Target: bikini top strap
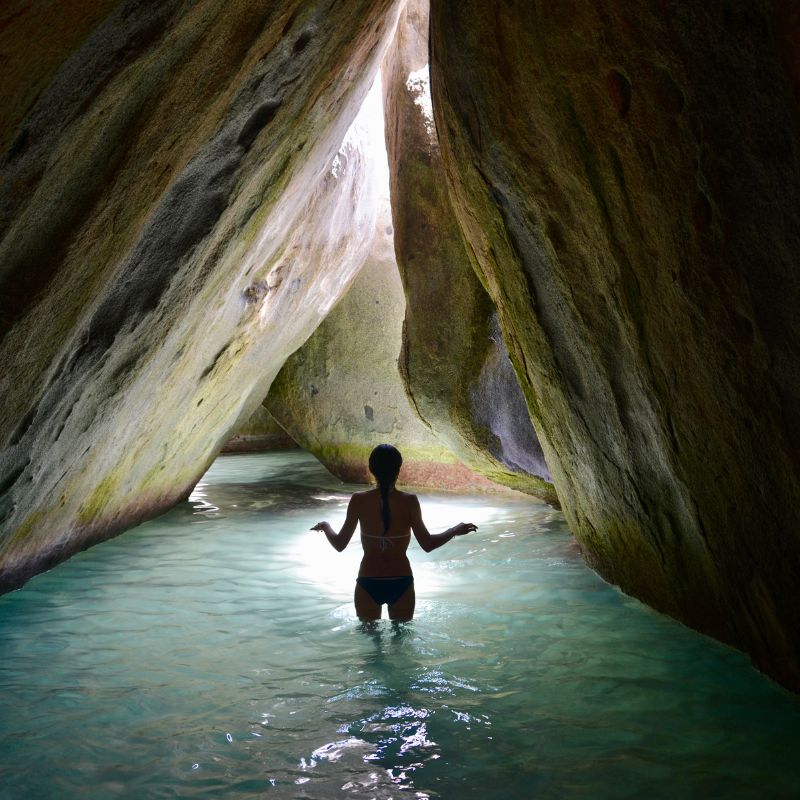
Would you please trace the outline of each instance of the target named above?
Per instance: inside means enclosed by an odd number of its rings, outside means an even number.
[[[362,533],[362,537],[371,538],[375,538],[380,540],[380,548],[382,552],[388,547],[394,547],[393,539],[404,539],[411,536],[409,534],[397,535],[391,536],[387,534],[383,534],[379,535]]]

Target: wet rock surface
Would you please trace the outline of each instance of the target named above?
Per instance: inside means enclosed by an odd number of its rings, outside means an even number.
[[[433,0],[432,7],[432,87],[436,121],[458,218],[492,298],[565,512],[592,565],[630,594],[750,653],[757,665],[790,687],[800,688],[800,605],[796,601],[800,571],[800,487],[798,371],[800,349],[797,206],[800,169],[790,53],[780,4],[659,4],[574,2],[558,8],[522,2],[494,5]]]

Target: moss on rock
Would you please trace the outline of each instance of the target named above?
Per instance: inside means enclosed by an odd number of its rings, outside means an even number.
[[[308,336],[348,284],[369,246],[375,215],[360,199],[369,190],[358,155],[345,147],[338,156],[347,165],[333,175],[334,159],[366,94],[396,20],[395,0],[267,4],[203,0],[189,4],[166,2],[100,4],[92,11],[70,1],[44,17],[31,4],[8,16],[0,34],[0,48],[11,55],[16,83],[4,82],[0,141],[6,145],[0,165],[0,389],[4,400],[0,415],[0,591],[17,585],[31,573],[184,498],[231,433],[258,407],[283,360]],[[35,42],[26,50],[18,45],[35,26]]]
[[[299,444],[316,455],[329,470],[343,480],[369,483],[368,455],[377,444],[390,442],[402,451],[404,462],[399,480],[406,485],[442,488],[498,488],[460,463],[420,420],[405,391],[398,367],[404,311],[404,295],[393,254],[388,199],[384,197],[378,216],[375,246],[349,290],[305,344],[289,358],[274,381],[264,405]]]

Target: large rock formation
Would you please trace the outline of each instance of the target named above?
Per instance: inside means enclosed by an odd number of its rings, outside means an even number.
[[[370,478],[367,465],[369,453],[378,444],[389,441],[401,450],[404,461],[399,481],[406,485],[466,489],[500,488],[463,466],[421,420],[407,395],[398,366],[406,304],[394,254],[392,217],[389,199],[389,178],[381,106],[380,80],[375,87],[362,114],[379,192],[377,199],[376,234],[366,261],[352,286],[306,343],[290,357],[276,378],[264,403],[270,412],[301,446],[315,454],[333,473],[345,481],[368,482]]]
[[[486,4],[475,0],[433,0],[431,41],[434,112],[459,220],[490,291],[566,514],[591,563],[623,589],[700,629],[749,651],[757,665],[795,690],[800,688],[800,327],[800,229],[797,218],[800,165],[792,74],[796,79],[797,25],[787,25],[788,4],[591,2]]]
[[[264,405],[301,446],[315,454],[330,471],[345,481],[370,482],[367,461],[372,448],[385,441],[396,445],[404,455],[400,482],[407,486],[425,486],[449,489],[500,489],[489,481],[465,467],[420,420],[405,391],[398,366],[404,305],[403,289],[393,259],[369,258],[346,295],[309,339],[286,363],[273,383]]]
[[[418,412],[440,440],[468,466],[495,481],[555,502],[550,476],[498,326],[492,302],[475,274],[456,218],[451,207],[432,114],[428,82],[428,0],[409,0],[400,16],[397,33],[382,66],[387,120],[386,134],[391,174],[392,215],[395,229],[395,249],[407,300],[401,362],[406,386]]]
[[[555,4],[434,0],[432,9],[433,107],[452,204],[470,257],[491,300],[560,499],[588,558],[604,575],[656,607],[751,653],[757,664],[790,687],[800,689],[800,273],[798,106],[800,67],[797,10],[786,2],[670,3],[578,0]],[[346,289],[372,247],[376,202],[356,133],[342,141],[372,80],[399,11],[399,0],[195,0],[29,3],[11,0],[0,7],[0,365],[0,591],[19,584],[26,576],[183,498],[234,428],[252,414],[287,355],[299,347]],[[470,276],[444,199],[434,139],[416,103],[418,40],[399,44],[388,95],[395,114],[414,113],[389,131],[396,171],[400,261],[410,303],[403,361],[409,389],[423,415],[468,461],[487,448],[508,473],[534,472],[513,404],[499,408],[513,387],[487,302]],[[463,298],[464,317],[447,312],[453,335],[421,322],[417,312],[451,296]],[[425,222],[442,231],[431,254],[411,234]]]
[[[4,4],[0,51],[4,54],[1,139],[5,154],[0,178],[1,412],[0,501],[0,590],[17,585],[35,571],[184,497],[238,423],[249,417],[284,360],[317,326],[363,262],[374,227],[374,203],[356,143],[348,142],[332,169],[332,161],[375,73],[398,12],[394,0],[316,0],[279,3],[209,0],[142,3],[133,1],[99,4],[69,2],[44,15],[36,4]]]

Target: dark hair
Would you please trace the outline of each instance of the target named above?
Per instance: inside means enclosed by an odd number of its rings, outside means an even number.
[[[388,444],[381,444],[374,448],[369,457],[369,469],[378,482],[381,500],[381,509],[384,526],[384,533],[388,532],[391,522],[388,494],[392,485],[397,479],[402,462],[402,456],[396,448]]]

